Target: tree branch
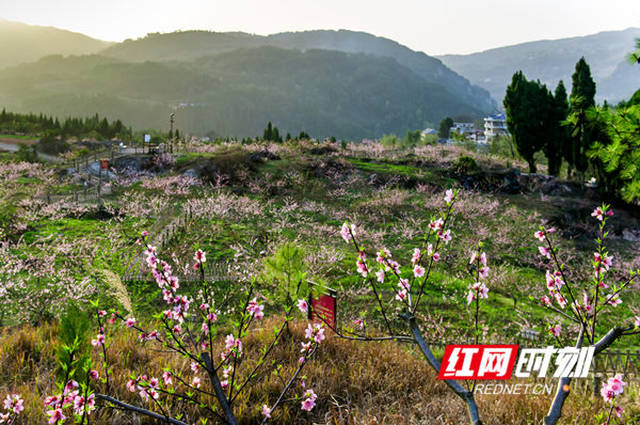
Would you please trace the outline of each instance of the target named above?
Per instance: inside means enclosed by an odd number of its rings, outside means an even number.
[[[102,394],[95,393],[95,397],[104,400],[126,410],[132,411],[137,413],[151,417],[160,421],[176,425],[188,425],[187,423],[155,413],[151,411],[135,406],[122,402],[112,397]]]
[[[478,409],[473,394],[462,386],[455,380],[444,380],[444,383],[449,386],[452,391],[457,395],[466,403],[471,424],[474,425],[483,425],[479,417]],[[439,372],[441,364],[435,357],[420,332],[418,325],[416,324],[415,317],[408,314],[401,316],[408,321],[409,327],[414,338],[428,362],[436,372]]]

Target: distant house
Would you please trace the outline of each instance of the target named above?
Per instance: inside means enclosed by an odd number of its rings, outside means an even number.
[[[475,132],[475,127],[474,123],[462,122],[454,122],[454,124],[450,129],[450,133],[455,132],[461,135],[465,135],[466,134]]]
[[[431,135],[437,135],[438,133],[438,131],[432,128],[425,128],[421,133],[422,136]]]
[[[498,135],[509,135],[506,122],[506,118],[505,114],[497,114],[484,118],[485,136],[487,140],[488,140]]]

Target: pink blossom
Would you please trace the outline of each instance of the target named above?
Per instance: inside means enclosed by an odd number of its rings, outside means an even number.
[[[377,281],[380,283],[384,283],[385,278],[385,274],[384,270],[380,269],[380,270],[376,272]]]
[[[301,404],[302,404],[301,409],[307,411],[311,411],[315,406],[315,402],[317,398],[317,396],[313,390],[309,388],[304,394],[302,398],[304,399]]]
[[[439,232],[438,236],[447,244],[452,240],[451,233],[451,231],[449,230],[444,231],[446,232]]]
[[[361,318],[354,320],[354,323],[357,327],[362,328],[364,325],[364,320]],[[640,318],[638,319],[639,321],[640,319]]]
[[[470,289],[467,294],[467,303],[469,304],[475,300],[476,296],[476,292]]]
[[[262,410],[262,415],[266,417],[267,418],[271,418],[271,410],[267,405],[263,405]]]
[[[164,371],[162,375],[163,382],[165,386],[168,386],[173,384],[172,380],[172,376],[170,372],[168,371]]]
[[[444,222],[441,217],[436,220],[432,220],[429,225],[430,229],[434,231],[440,230],[442,227],[444,223]]]
[[[99,374],[97,370],[91,370],[89,373],[89,377],[94,380],[97,380],[99,378]]]
[[[206,261],[206,253],[200,249],[198,249],[195,253],[193,258],[196,262],[201,263],[205,263]]]
[[[455,194],[453,190],[454,189],[447,189],[445,193],[445,195],[444,199],[447,204],[451,204],[452,200],[453,201]]]
[[[401,289],[408,290],[410,289],[410,285],[408,279],[401,278],[399,281],[398,285]]]
[[[297,302],[297,306],[299,310],[303,313],[307,313],[308,311],[308,305],[307,301],[303,299],[299,299]]]
[[[93,345],[91,346],[96,346],[103,345],[105,340],[104,334],[100,333],[99,333],[96,338],[97,339],[92,339],[91,344]]]
[[[472,251],[470,259],[469,264],[473,264],[476,260],[478,255],[478,252],[476,251]]]
[[[136,388],[136,382],[132,379],[130,379],[127,383],[126,385],[127,389],[131,392],[135,392]]]
[[[66,419],[66,416],[63,414],[62,409],[59,408],[54,410],[50,410],[46,412],[49,417],[50,415],[50,418],[48,422],[50,424],[55,424]]]
[[[622,379],[622,375],[620,374],[616,374],[613,378],[609,378],[607,382],[607,384],[612,391],[617,395],[621,395],[624,391],[624,387],[626,387],[627,383],[625,383]]]
[[[543,305],[550,306],[552,305],[552,302],[550,298],[546,296],[544,296],[541,299],[541,303],[542,301]]]
[[[490,270],[489,268],[485,266],[486,267],[481,267],[478,271],[479,277],[482,279],[484,279],[488,277],[489,271]]]
[[[310,399],[306,399],[302,401],[301,406],[302,410],[309,411],[311,411],[315,406],[315,400]]]
[[[561,326],[562,325],[558,324],[554,326],[552,326],[548,331],[556,337],[559,337],[561,333]]]
[[[614,307],[622,303],[622,300],[620,299],[618,294],[613,294],[615,295],[611,295],[607,296],[606,301],[606,302]]]
[[[540,242],[544,242],[545,237],[545,233],[541,230],[538,231],[534,233],[535,238],[539,240]]]
[[[612,403],[614,396],[615,398],[615,392],[611,391],[607,384],[603,383],[603,387],[601,389],[601,396],[603,397],[604,401],[608,403]]]
[[[367,268],[366,264],[363,260],[359,258],[356,263],[358,271],[363,277],[366,277],[367,275]]]
[[[376,261],[381,264],[384,264],[386,259],[387,260],[392,258],[390,251],[386,248],[381,249],[383,250],[377,252],[376,255]]]
[[[635,316],[635,321],[634,323],[635,327],[640,328],[640,316]]]
[[[348,222],[344,222],[342,226],[340,234],[347,244],[348,243],[353,239],[352,235],[356,236],[355,235],[355,231],[354,226],[349,224]]]
[[[192,382],[192,386],[196,388],[200,388],[200,382],[201,382],[200,378],[196,376],[196,377],[193,378]]]
[[[538,249],[541,255],[549,259],[551,259],[550,249],[546,247],[542,246],[539,246]]]
[[[403,289],[397,292],[395,299],[396,297],[396,300],[401,301],[405,300],[407,296],[407,291]]]
[[[261,319],[264,315],[263,311],[264,307],[264,305],[262,305],[258,304],[257,300],[255,297],[254,299],[250,301],[247,307],[247,311],[251,313],[256,319]]]
[[[136,322],[136,319],[134,318],[128,318],[125,323],[127,328],[130,328],[134,326]]]
[[[603,221],[603,210],[599,207],[597,207],[591,214],[592,217],[596,217],[598,221]]]
[[[480,255],[480,262],[483,266],[487,266],[487,258],[485,253],[483,251]]]
[[[411,261],[413,265],[417,264],[421,257],[421,253],[420,249],[416,248],[414,248],[414,249]]]
[[[615,406],[614,410],[617,417],[620,418],[622,417],[623,412],[623,408],[620,406]]]
[[[413,271],[414,275],[416,278],[423,277],[425,273],[425,269],[419,265],[415,265]]]
[[[434,262],[438,262],[440,259],[440,254],[436,252],[437,253],[434,253],[432,257],[434,261]]]

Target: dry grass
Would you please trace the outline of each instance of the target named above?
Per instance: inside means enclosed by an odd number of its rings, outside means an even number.
[[[360,343],[330,337],[322,345],[315,359],[304,370],[306,384],[318,393],[318,405],[311,415],[301,411],[298,403],[291,399],[294,394],[303,392],[299,386],[295,387],[284,407],[274,414],[273,424],[325,423],[330,424],[440,424],[450,425],[467,423],[465,406],[442,383],[435,380],[435,374],[410,346],[391,343]],[[42,400],[45,395],[53,393],[55,374],[53,351],[57,336],[57,326],[45,325],[38,328],[24,327],[6,331],[0,336],[0,396],[8,391],[20,392],[24,396],[26,409],[18,424],[44,423]],[[133,371],[157,377],[168,364],[188,372],[188,366],[182,358],[144,348],[129,331],[122,330],[113,335],[109,355],[115,371],[112,376],[115,396],[125,401],[140,405],[142,401],[135,395],[127,392],[124,385]],[[477,397],[485,425],[540,423],[552,396],[486,396]],[[282,386],[270,373],[259,377],[256,385],[236,400],[235,410],[241,424],[256,424],[260,418],[259,410],[263,403],[273,403]],[[602,407],[602,402],[586,395],[581,398],[574,395],[567,402],[563,424],[595,424],[594,416]],[[305,324],[300,322],[291,327],[292,333],[276,347],[273,358],[281,365],[283,377],[290,376],[298,360],[297,352]],[[146,419],[102,408],[93,418],[94,424],[149,424]],[[251,362],[257,350],[268,337],[276,319],[269,319],[245,340],[246,361]],[[173,413],[182,412],[194,423],[203,412],[194,407],[177,403],[172,408]],[[638,405],[638,390],[629,388],[624,403],[628,406]]]

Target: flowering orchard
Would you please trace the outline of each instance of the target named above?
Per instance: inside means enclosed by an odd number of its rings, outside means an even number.
[[[185,423],[179,407],[189,404],[198,406],[202,418],[216,419],[229,424],[237,424],[234,406],[236,399],[259,379],[274,372],[274,365],[268,362],[270,353],[286,331],[288,323],[297,309],[306,311],[306,306],[299,302],[285,307],[282,312],[284,318],[281,325],[275,328],[272,340],[267,346],[256,348],[260,354],[256,362],[250,363],[246,361],[244,340],[252,333],[264,316],[264,304],[258,300],[254,282],[245,287],[240,294],[233,294],[231,290],[224,294],[214,294],[204,278],[207,261],[206,252],[199,250],[195,251],[193,267],[202,277],[198,292],[192,297],[181,293],[180,283],[167,262],[158,258],[156,248],[147,243],[148,233],[144,232],[139,242],[145,246],[145,261],[162,293],[165,309],[156,315],[158,328],[146,329],[134,317],[125,317],[116,310],[109,312],[96,308],[97,334],[91,343],[99,352],[102,358],[102,392],[94,395],[106,404],[177,424]],[[109,376],[112,368],[109,353],[109,329],[119,323],[136,333],[140,344],[157,346],[174,353],[190,365],[187,369],[166,368],[160,376],[151,376],[143,370],[131,377],[126,385],[129,392],[139,394],[140,405],[127,404],[111,396]],[[300,373],[325,338],[323,326],[309,324],[305,335],[306,339],[300,346],[300,356],[297,370],[285,381],[277,399],[259,408],[265,422],[274,415],[288,393],[303,389],[299,396],[301,410],[311,411],[315,405],[316,395],[313,389],[306,388]],[[232,295],[241,295],[239,304]],[[222,339],[224,343],[220,350],[219,343]]]
[[[357,252],[356,271],[363,279],[364,287],[368,287],[373,295],[375,306],[385,322],[386,336],[367,331],[364,313],[354,321],[355,329],[335,330],[342,338],[359,341],[379,341],[383,340],[408,341],[415,343],[434,370],[439,372],[441,365],[424,337],[416,320],[422,298],[435,266],[442,262],[444,251],[455,237],[451,226],[457,191],[448,189],[444,197],[446,207],[442,213],[431,218],[422,246],[415,248],[406,266],[401,265],[387,248],[382,247],[373,255],[358,238],[357,228],[347,221],[343,224],[340,233],[345,242],[351,244]],[[607,205],[595,209],[592,215],[599,223],[599,235],[596,240],[597,248],[592,263],[591,282],[568,282],[559,251],[554,245],[552,238],[557,229],[542,225],[534,235],[541,244],[538,248],[539,253],[548,261],[549,269],[546,273],[546,286],[549,294],[541,297],[541,303],[549,312],[549,320],[565,320],[578,329],[573,343],[577,349],[587,344],[594,346],[596,354],[609,347],[620,337],[640,335],[640,315],[630,324],[620,321],[619,325],[607,331],[598,326],[597,319],[622,302],[621,296],[633,283],[638,272],[631,270],[628,278],[620,282],[610,282],[613,259],[606,250],[604,242],[607,236],[606,223],[613,213]],[[491,270],[481,240],[470,251],[468,270],[471,282],[465,300],[474,313],[475,345],[480,342],[481,333],[479,329],[482,300],[489,298]],[[464,386],[454,380],[444,380],[448,387],[466,403],[470,422],[476,425],[481,424],[480,414],[474,395],[476,381],[467,381]],[[623,414],[623,407],[612,403],[623,391],[625,384],[619,374],[603,384],[601,393],[604,401],[612,404],[604,422],[610,424],[612,411],[619,419]],[[565,402],[570,393],[571,377],[564,377],[559,380],[556,394],[544,419],[545,425],[557,424]],[[548,330],[561,346],[570,336],[564,336],[561,323],[551,323]],[[396,316],[405,321],[409,333],[397,332]]]

